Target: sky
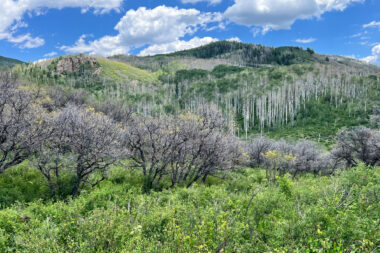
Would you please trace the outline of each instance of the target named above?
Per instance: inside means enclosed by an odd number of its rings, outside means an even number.
[[[231,40],[273,46],[292,46],[309,47],[320,53],[347,56],[380,65],[380,0],[374,0],[0,0],[0,55],[28,62],[68,54],[84,53],[105,56],[120,54],[151,55],[165,53],[197,47],[217,40]]]

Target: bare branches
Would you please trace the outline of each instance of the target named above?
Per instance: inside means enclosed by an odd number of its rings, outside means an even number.
[[[53,195],[59,191],[60,172],[66,170],[74,172],[75,176],[75,181],[72,190],[72,195],[76,197],[86,184],[92,185],[96,185],[105,179],[107,170],[118,158],[122,157],[123,153],[118,142],[121,135],[121,130],[106,116],[100,113],[95,112],[93,108],[82,108],[74,106],[68,106],[61,111],[56,113],[50,120],[48,125],[49,131],[46,132],[45,140],[39,147],[38,151],[35,156],[37,166],[48,181]],[[101,179],[94,179],[95,181],[91,183],[91,176],[99,171]]]
[[[35,147],[42,139],[44,111],[38,102],[39,96],[39,92],[30,91],[25,87],[20,87],[16,79],[11,72],[6,72],[4,73],[0,73],[0,173],[3,173],[7,169],[21,163],[26,159],[27,159]]]
[[[374,166],[379,164],[380,160],[380,132],[377,130],[373,130],[363,127],[359,127],[349,130],[345,129],[341,130],[338,134],[336,144],[334,148],[331,153],[334,160],[338,163],[344,163],[345,167],[348,168],[358,165],[358,161],[362,161],[368,166]]]
[[[257,167],[263,165],[264,161],[264,159],[262,155],[274,148],[275,143],[271,140],[265,137],[259,137],[250,141],[246,146],[246,151],[249,156],[250,160],[249,166],[253,167]]]
[[[318,147],[317,143],[310,141],[302,140],[294,144],[291,144],[283,140],[277,141],[270,140],[264,137],[258,137],[246,145],[246,151],[250,159],[249,164],[252,166],[265,167],[268,180],[274,181],[276,179],[276,175],[280,175],[285,173],[289,173],[296,177],[296,175],[303,173],[312,173],[316,175],[321,172],[326,173],[331,166],[331,161],[328,154]]]
[[[142,170],[148,181],[146,186],[149,188],[159,184],[164,176],[168,176],[171,180],[172,187],[177,184],[186,182],[188,187],[198,180],[205,180],[209,175],[213,175],[221,171],[228,171],[233,167],[241,155],[237,139],[227,134],[223,131],[225,127],[223,118],[220,113],[212,108],[202,108],[198,114],[185,113],[175,118],[146,118],[137,116],[133,116],[129,122],[123,139],[125,147],[130,151],[130,157]]]

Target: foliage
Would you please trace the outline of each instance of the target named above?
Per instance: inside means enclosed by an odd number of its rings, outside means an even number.
[[[363,107],[361,107],[359,103],[345,102],[340,106],[336,107],[331,101],[330,98],[322,98],[318,100],[312,100],[306,103],[296,115],[294,123],[282,126],[267,129],[266,134],[270,137],[276,139],[282,138],[314,140],[327,147],[331,148],[334,143],[334,137],[339,130],[344,127],[352,127],[361,125],[365,126],[369,126],[369,117],[372,112],[369,110],[365,111]],[[375,103],[379,102],[377,98],[370,99]],[[377,94],[377,90],[372,90],[371,94]]]
[[[219,78],[221,78],[227,75],[232,74],[238,73],[244,71],[245,69],[246,68],[236,66],[220,65],[218,65],[213,69],[211,73],[216,77]]]
[[[18,66],[14,69],[29,86],[20,86],[12,72],[0,75],[0,252],[173,252],[284,252],[376,252],[379,248],[379,207],[380,177],[379,156],[380,131],[363,127],[343,129],[338,133],[333,151],[327,152],[322,145],[332,147],[334,133],[344,126],[370,125],[378,128],[379,78],[374,69],[334,56],[327,64],[324,58],[310,50],[291,47],[273,48],[232,42],[218,42],[196,49],[154,57],[126,57],[157,73],[153,73],[106,59],[84,59],[77,70],[58,72],[60,58],[40,64]],[[261,136],[245,143],[233,134],[247,138],[249,134],[261,132]],[[273,138],[295,137],[296,141],[266,139],[264,132]],[[205,69],[193,67],[205,64],[210,64]]]
[[[0,252],[172,252],[174,248],[179,252],[376,252],[379,248],[379,223],[378,216],[380,209],[378,198],[380,177],[380,168],[368,168],[363,165],[332,177],[322,177],[304,176],[294,182],[288,176],[280,177],[277,184],[267,185],[265,179],[260,183],[262,171],[249,169],[236,171],[225,181],[210,178],[209,185],[194,185],[190,188],[178,188],[155,192],[148,195],[141,192],[140,183],[135,181],[139,175],[116,169],[109,180],[103,182],[99,187],[67,202],[61,201],[55,203],[36,201],[28,203],[18,203],[0,211]]]

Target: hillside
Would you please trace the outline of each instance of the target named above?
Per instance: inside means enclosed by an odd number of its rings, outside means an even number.
[[[196,104],[209,103],[217,104],[231,120],[237,123],[236,129],[237,133],[246,135],[264,131],[271,136],[276,137],[291,136],[297,138],[310,138],[324,141],[327,145],[331,144],[330,136],[334,135],[340,127],[364,124],[369,125],[368,120],[373,108],[379,105],[379,92],[377,87],[379,80],[380,67],[371,65],[353,59],[339,56],[318,54],[311,49],[304,50],[298,47],[284,47],[276,48],[257,45],[222,41],[213,43],[197,48],[169,54],[143,57],[133,56],[115,56],[110,58],[127,63],[140,68],[152,71],[163,70],[163,74],[160,79],[170,95],[162,98],[169,103],[163,107],[168,111],[194,110]]]
[[[7,69],[7,68],[11,68],[16,65],[19,64],[25,63],[19,60],[5,57],[1,56],[0,57],[0,70]]]
[[[197,48],[164,55],[142,57],[121,55],[108,58],[80,55],[67,56],[49,60],[19,70],[27,81],[84,89],[101,101],[105,99],[114,99],[127,101],[140,113],[153,115],[170,114],[177,114],[183,111],[195,111],[203,104],[215,104],[222,111],[237,135],[247,136],[251,134],[267,132],[270,136],[277,137],[284,135],[296,138],[308,138],[321,140],[327,145],[331,144],[331,137],[343,126],[368,125],[372,109],[380,105],[380,92],[378,88],[380,79],[380,68],[352,59],[339,56],[321,55],[310,49],[305,50],[298,47],[281,47],[277,48],[234,42],[220,41]]]

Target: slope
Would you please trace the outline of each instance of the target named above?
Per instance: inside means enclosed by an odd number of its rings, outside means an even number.
[[[19,64],[25,63],[19,60],[5,57],[1,56],[0,57],[0,70],[7,69],[7,68],[11,68],[16,65]]]
[[[107,78],[111,78],[112,80],[122,82],[128,80],[137,80],[143,82],[155,82],[157,79],[157,75],[154,74],[121,62],[111,60],[103,58],[96,58],[102,68],[99,75]]]
[[[34,82],[51,85],[57,85],[88,90],[96,100],[115,99],[126,101],[134,106],[136,111],[145,115],[177,114],[186,111],[193,112],[205,104],[214,104],[223,112],[230,126],[238,135],[247,137],[251,134],[266,133],[275,137],[291,136],[297,138],[308,138],[322,140],[328,145],[338,129],[345,126],[368,125],[372,109],[380,106],[380,74],[379,67],[344,57],[318,54],[311,49],[304,50],[296,47],[284,47],[276,48],[233,42],[216,42],[199,48],[163,55],[142,57],[136,56],[115,56],[107,59],[93,56],[79,55],[61,57],[27,67],[21,70],[25,79]]]

